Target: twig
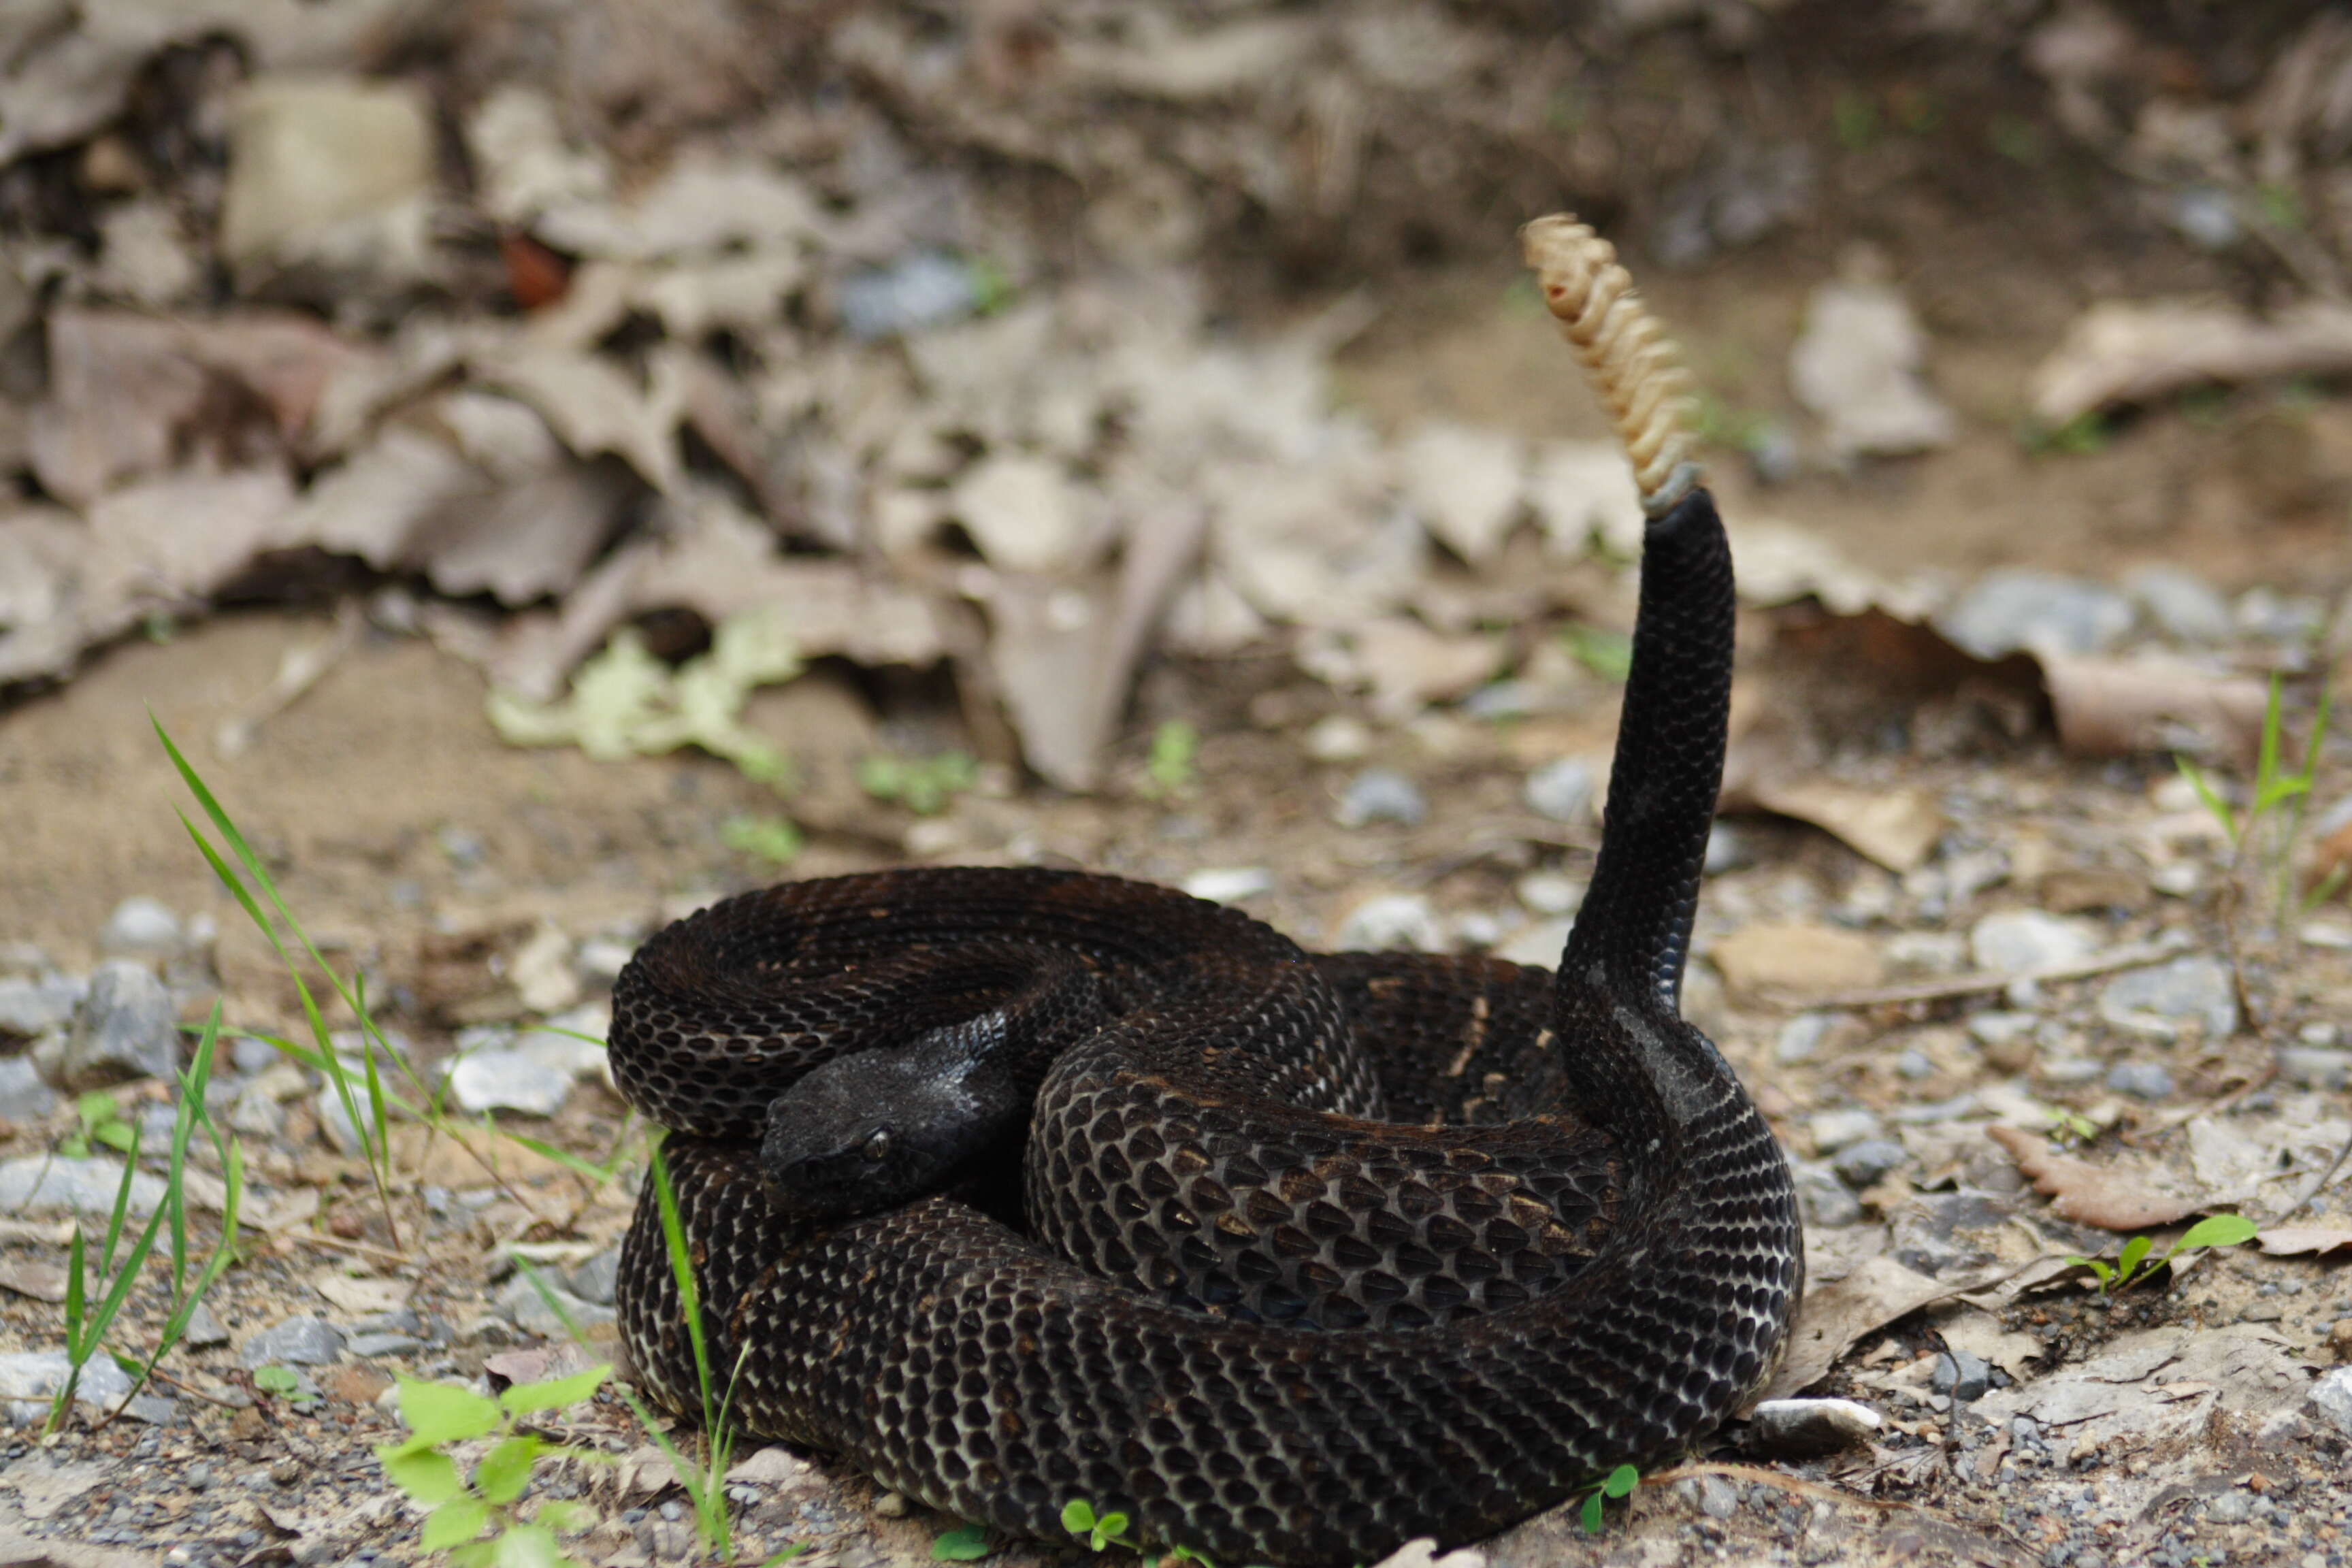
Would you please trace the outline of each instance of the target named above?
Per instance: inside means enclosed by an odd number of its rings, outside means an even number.
[[[224,757],[236,757],[247,750],[260,727],[300,699],[355,646],[365,621],[355,600],[346,600],[339,609],[334,630],[317,643],[287,651],[269,687],[220,723],[213,737],[215,750]]]
[[[2082,963],[2017,974],[1972,973],[1940,979],[1810,996],[1768,991],[1762,999],[1776,1005],[1810,1008],[1861,1008],[1946,999],[2002,990],[2021,979],[2042,983],[2063,983],[2159,963],[2178,955],[2179,949],[2170,944],[2147,943],[2117,949]]]
[[[2270,1226],[2280,1225],[2311,1203],[2329,1184],[2352,1154],[2352,1134],[2348,1134],[2326,1167],[2306,1190],[2269,1221]]]

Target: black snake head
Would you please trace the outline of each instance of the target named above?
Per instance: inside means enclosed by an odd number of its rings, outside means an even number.
[[[999,1011],[928,1033],[909,1047],[862,1051],[832,1058],[809,1072],[769,1105],[759,1163],[771,1203],[787,1215],[812,1223],[833,1223],[891,1209],[946,1185],[981,1157],[1024,1133],[1028,1107],[1005,1058],[1006,1021]]]

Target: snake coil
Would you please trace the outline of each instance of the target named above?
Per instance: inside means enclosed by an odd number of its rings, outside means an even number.
[[[1634,459],[1647,511],[1637,621],[1599,858],[1556,973],[1475,956],[1307,952],[1241,912],[1123,879],[1031,868],[906,869],[791,884],[725,900],[656,933],[615,983],[610,1059],[623,1094],[673,1133],[664,1149],[709,1350],[700,1365],[652,1182],[624,1246],[615,1303],[636,1380],[659,1404],[690,1413],[709,1374],[738,1369],[731,1406],[744,1429],[826,1451],[932,1506],[1013,1532],[1056,1540],[1066,1504],[1125,1515],[1141,1538],[1233,1563],[1371,1563],[1415,1536],[1475,1540],[1570,1498],[1622,1462],[1647,1466],[1690,1447],[1764,1381],[1785,1339],[1803,1267],[1789,1166],[1727,1062],[1677,1008],[1727,726],[1734,612],[1730,553],[1711,499],[1696,483],[1679,371],[1606,244],[1561,217],[1528,226],[1528,252]],[[931,1190],[870,1213],[866,1178],[913,1150]]]

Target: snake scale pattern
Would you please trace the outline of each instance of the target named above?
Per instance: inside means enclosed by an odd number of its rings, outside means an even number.
[[[1258,921],[1166,889],[1102,876],[1034,868],[917,868],[807,881],[726,900],[656,934],[617,984],[611,1056],[624,1094],[675,1134],[665,1145],[716,1373],[740,1366],[733,1410],[743,1429],[825,1451],[936,1508],[1025,1535],[1058,1540],[1067,1502],[1128,1514],[1141,1537],[1235,1563],[1370,1563],[1419,1535],[1450,1545],[1487,1535],[1570,1497],[1620,1462],[1648,1466],[1690,1447],[1764,1380],[1783,1340],[1802,1278],[1797,1207],[1785,1159],[1726,1061],[1676,1005],[1725,743],[1734,619],[1730,555],[1711,497],[1685,481],[1647,523],[1639,612],[1601,855],[1557,972],[1466,956],[1307,953]],[[1000,1039],[1026,1108],[1025,1136],[928,1195],[860,1217],[811,1219],[772,1200],[759,1146],[771,1103],[824,1062],[972,1028]],[[642,1386],[672,1410],[699,1410],[694,1359],[650,1182],[621,1260],[620,1326]]]

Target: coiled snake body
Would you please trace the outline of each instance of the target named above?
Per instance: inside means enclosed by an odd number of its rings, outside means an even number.
[[[1256,921],[1163,889],[1103,877],[1032,869],[918,869],[802,882],[720,902],[655,936],[616,986],[611,1057],[625,1094],[677,1135],[666,1153],[694,1260],[715,1377],[740,1365],[733,1413],[746,1429],[835,1452],[885,1483],[966,1518],[1053,1539],[1067,1502],[1126,1513],[1144,1536],[1235,1563],[1366,1563],[1420,1534],[1451,1543],[1485,1535],[1563,1500],[1618,1463],[1652,1464],[1710,1432],[1763,1378],[1786,1331],[1802,1267],[1788,1166],[1730,1068],[1676,1005],[1724,744],[1733,623],[1729,552],[1710,497],[1691,489],[1648,522],[1638,624],[1600,857],[1557,974],[1475,957],[1306,953]],[[772,1200],[758,1142],[771,1100],[845,1052],[884,1062],[916,1040],[987,1057],[1022,1131],[946,1172],[947,1190],[857,1218]],[[649,1183],[621,1262],[620,1325],[643,1384],[673,1409],[696,1408],[697,1374]]]

